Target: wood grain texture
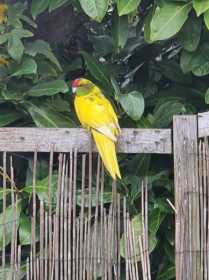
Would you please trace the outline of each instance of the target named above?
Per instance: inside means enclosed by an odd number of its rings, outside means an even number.
[[[199,208],[199,196],[198,173],[198,149],[197,142],[198,144],[197,129],[197,116],[176,116],[173,121],[174,161],[175,200],[176,216],[175,242],[176,262],[176,280],[189,280],[204,279],[201,277],[200,256],[200,231]]]
[[[90,133],[83,129],[77,128],[68,129],[62,128],[0,128],[0,151],[19,152],[31,152],[35,150],[42,152],[48,152],[53,149],[54,152],[70,152],[71,150],[76,148],[80,152],[88,152],[91,142]],[[171,131],[170,129],[122,129],[122,133],[118,140],[117,149],[119,153],[148,153],[167,154],[171,154],[172,150]],[[96,151],[95,147],[93,147],[93,151]]]
[[[209,136],[209,112],[205,112],[203,113],[199,113],[198,116],[198,137],[204,137]]]

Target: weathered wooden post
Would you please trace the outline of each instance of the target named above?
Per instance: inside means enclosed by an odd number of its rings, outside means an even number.
[[[175,116],[173,120],[173,142],[174,164],[175,197],[176,218],[175,241],[176,276],[176,280],[194,280],[203,279],[203,278],[200,260],[200,223],[199,194],[200,196],[198,178],[198,135],[197,116],[194,115],[190,116]]]

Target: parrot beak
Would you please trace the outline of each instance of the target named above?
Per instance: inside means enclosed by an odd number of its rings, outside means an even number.
[[[75,93],[77,88],[76,87],[72,87],[72,92]]]

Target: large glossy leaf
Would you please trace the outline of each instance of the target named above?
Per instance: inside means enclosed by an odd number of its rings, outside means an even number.
[[[183,73],[187,73],[191,71],[192,69],[192,62],[193,54],[190,52],[186,51],[182,51],[180,59],[180,65],[183,72]]]
[[[40,54],[44,56],[50,61],[53,63],[61,70],[61,67],[58,60],[57,59],[54,55],[48,43],[42,40],[37,40],[31,43],[26,44],[25,53],[29,55],[34,57],[35,56],[38,54]]]
[[[170,80],[178,83],[187,84],[191,84],[192,80],[192,78],[190,74],[183,74],[179,65],[176,61],[168,60],[170,61],[162,61],[162,62],[158,64],[159,70],[164,76]]]
[[[35,97],[46,96],[50,96],[54,95],[58,93],[64,93],[68,92],[69,88],[65,82],[66,81],[60,80],[54,80],[56,81],[44,82],[40,83],[33,87],[27,92],[28,94],[29,95]]]
[[[128,17],[126,16],[118,16],[116,12],[113,17],[112,34],[113,39],[116,50],[120,50],[119,49],[124,47],[127,41],[128,37]]]
[[[19,76],[35,74],[37,73],[37,65],[34,59],[33,59],[29,57],[25,57],[22,62],[17,68],[16,66],[15,72],[10,76]]]
[[[15,61],[20,62],[21,59],[23,55],[24,50],[24,46],[22,42],[18,36],[12,33],[8,40],[8,52],[12,59],[13,58]]]
[[[208,75],[209,73],[209,48],[207,43],[203,43],[195,52],[191,53],[187,52],[186,51],[182,52],[181,59],[180,64],[181,62],[181,66],[184,72],[187,72],[192,71],[193,74],[200,77],[203,76]]]
[[[30,102],[27,102],[26,105],[28,111],[37,127],[71,127],[74,125],[71,119],[60,113],[53,110],[51,110],[47,107],[43,105],[36,105]]]
[[[109,78],[109,74],[107,70],[106,69],[103,64],[98,61],[96,61],[98,60],[87,53],[86,52],[82,52],[82,54],[84,58],[88,69],[94,78],[96,79],[103,85],[107,88],[109,88],[110,84]]]
[[[162,128],[167,127],[171,124],[173,117],[173,115],[184,114],[188,113],[187,112],[186,104],[185,104],[178,98],[173,97],[170,101],[168,97],[168,99],[166,102],[166,100],[160,104],[156,106],[154,113],[154,119],[155,117],[154,125],[155,127]],[[169,107],[169,111],[168,109]]]
[[[16,220],[16,225],[18,228],[19,222],[19,218],[21,210],[21,200],[18,200],[15,205],[16,211],[16,216],[14,216],[14,209],[11,205],[7,207],[4,214],[2,212],[0,215],[0,249],[2,249],[4,244],[3,237],[4,231],[5,233],[5,245],[8,245],[11,241],[12,237],[12,233],[13,225],[14,220]]]
[[[33,0],[32,2],[31,9],[31,13],[33,17],[34,18],[35,18],[45,10],[46,10],[49,4],[49,0]]]
[[[48,176],[43,179],[36,182],[36,193],[40,200],[44,202],[44,205],[48,205],[48,190],[49,178]],[[57,182],[58,176],[57,175],[52,175],[51,182],[51,199],[52,204],[55,204],[56,200],[56,198]],[[34,186],[31,185],[27,186],[20,190],[23,192],[25,192],[31,195],[33,192],[33,187]]]
[[[98,36],[93,36],[89,39],[91,40],[93,44],[94,50],[96,56],[103,57],[113,52],[113,41],[111,37],[107,35],[102,35]]]
[[[118,0],[117,3],[118,12],[119,16],[125,15],[130,13],[137,9],[138,5],[140,4],[141,0]]]
[[[134,91],[133,92],[129,92],[131,93],[121,95],[119,99],[120,103],[122,106],[124,110],[130,118],[136,121],[140,119],[144,111],[144,100],[143,96],[140,92]]]
[[[157,6],[155,9],[154,14],[150,23],[150,41],[164,40],[169,38],[175,35],[181,28],[185,22],[191,9],[191,3],[169,2],[163,2],[162,6]]]
[[[204,21],[207,28],[209,31],[209,10],[207,10],[204,14]]]
[[[49,0],[49,12],[50,12],[60,7],[69,1],[70,0]]]
[[[0,127],[6,126],[12,123],[13,123],[19,119],[20,119],[21,115],[21,114],[14,110],[1,109],[0,120]]]
[[[152,43],[150,35],[151,33],[151,22],[153,17],[155,13],[155,7],[153,7],[149,12],[144,21],[144,38],[147,43]]]
[[[29,218],[23,214],[21,214],[20,219],[19,234],[20,244],[23,245],[27,245],[31,243],[31,222]]]
[[[162,222],[165,217],[165,213],[162,213],[159,207],[155,207],[157,208],[152,209],[151,214],[149,216],[149,231],[154,235],[156,234]]]
[[[167,269],[162,270],[157,277],[157,280],[170,280],[175,279],[175,266],[173,265],[171,266],[165,268]]]
[[[209,9],[209,0],[193,0],[193,6],[196,12],[197,16],[199,16],[203,13]]]
[[[77,190],[76,197],[76,201],[79,206],[83,205],[82,204],[82,199],[84,202],[84,207],[89,207],[89,194],[88,190],[85,191],[84,196],[83,198],[82,196],[82,192],[81,190]],[[103,204],[111,203],[112,201],[112,192],[105,191],[103,194],[102,199],[99,195],[98,204],[105,203]],[[91,197],[91,205],[92,207],[96,207],[97,203],[97,197],[96,188],[92,188]]]
[[[33,37],[33,33],[30,31],[26,29],[21,28],[19,27],[20,28],[16,28],[12,30],[11,35],[12,33],[15,37],[16,36],[21,39],[22,38],[28,38]]]
[[[199,44],[201,34],[202,20],[195,17],[191,16],[193,17],[189,17],[189,18],[184,25],[179,34],[179,39],[181,44],[185,50],[192,52],[196,50]]]
[[[108,0],[79,0],[80,3],[82,8],[87,15],[93,19],[99,22],[101,22],[105,15],[107,11],[108,7]]]
[[[136,258],[137,261],[140,261],[141,257],[140,259],[141,254],[140,251],[139,238],[142,234],[143,231],[142,226],[142,219],[141,214],[138,214],[131,219],[131,225],[133,229],[134,233],[133,243],[133,247],[135,250],[135,255],[136,256],[132,255],[129,261],[131,262],[132,261]],[[157,239],[156,239],[155,235],[149,234],[149,251],[151,252],[155,247],[157,243]],[[125,237],[123,232],[120,242],[120,253],[122,257],[126,258],[125,249]]]

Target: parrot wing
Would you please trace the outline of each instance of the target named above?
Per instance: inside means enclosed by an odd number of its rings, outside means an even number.
[[[116,142],[117,138],[115,137],[120,134],[120,129],[117,117],[113,109],[111,104],[104,96],[90,94],[86,96],[75,96],[75,107],[77,115],[80,121],[83,126],[88,128],[92,128],[108,137],[113,141]]]

